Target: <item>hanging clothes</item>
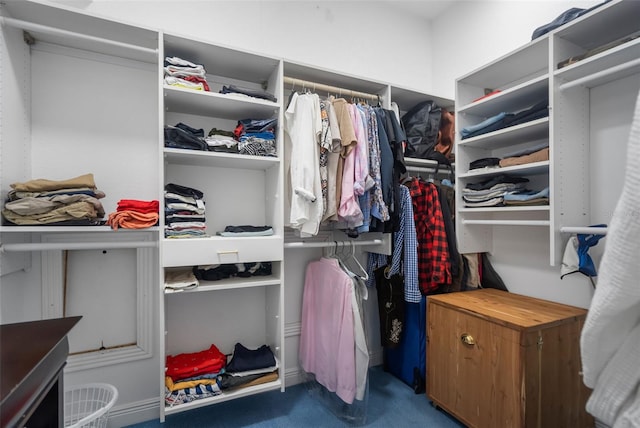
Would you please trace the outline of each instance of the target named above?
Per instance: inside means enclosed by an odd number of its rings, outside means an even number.
[[[438,193],[434,184],[423,181],[417,178],[413,178],[408,185],[411,194],[414,212],[414,217],[418,242],[418,258],[419,286],[422,294],[425,295],[437,291],[441,284],[451,284],[451,271],[446,233]]]
[[[336,395],[347,404],[352,404],[354,400],[362,400],[365,395],[369,357],[361,306],[361,301],[367,289],[361,279],[346,271],[337,258],[324,257],[308,264],[306,268],[302,310],[302,322],[299,351],[301,367],[305,372],[314,374],[317,382]]]
[[[289,161],[287,162],[290,194],[288,195],[290,205],[289,218],[286,224],[300,231],[300,236],[306,237],[317,235],[323,211],[322,189],[319,166],[319,149],[317,136],[321,134],[322,128],[319,99],[316,94],[302,94],[294,93],[285,114],[285,156],[288,155]]]
[[[369,167],[370,175],[373,181],[373,188],[371,194],[371,216],[379,221],[384,222],[389,220],[389,212],[383,197],[381,171],[381,162],[380,133],[378,127],[378,122],[376,112],[368,105],[363,107],[367,120],[369,132]]]
[[[397,228],[397,221],[391,225],[392,214],[399,201],[394,201],[397,191],[393,176],[400,176],[405,169],[398,173],[394,169],[397,165],[404,166],[403,159],[396,160],[405,137],[393,112],[363,104],[353,104],[342,98],[321,100],[316,94],[292,92],[285,116],[285,161],[286,181],[285,206],[288,210],[286,214],[286,225],[297,231],[300,236],[307,237],[317,234],[321,225],[331,223],[330,228],[344,230],[347,235],[354,237],[367,232],[391,232]]]
[[[323,105],[327,116],[328,128],[326,134],[324,134],[324,120],[323,123],[323,138],[321,138],[321,151],[325,147],[327,170],[327,206],[322,219],[323,222],[338,220],[337,210],[339,201],[338,192],[338,167],[341,163],[341,159],[342,139],[335,110],[330,100],[323,100],[321,103],[321,110]]]

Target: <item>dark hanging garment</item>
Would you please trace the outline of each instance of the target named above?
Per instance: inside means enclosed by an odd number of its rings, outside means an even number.
[[[376,107],[375,111],[377,116],[381,119],[382,125],[378,130],[379,134],[385,133],[393,160],[392,175],[391,185],[388,188],[390,192],[388,205],[391,220],[384,223],[384,233],[390,233],[398,230],[399,217],[396,211],[399,206],[399,194],[398,187],[402,181],[402,177],[406,176],[406,166],[404,160],[403,149],[403,145],[405,141],[405,135],[400,125],[392,111]],[[378,137],[381,139],[381,153],[383,147],[382,138]]]
[[[493,288],[504,291],[509,291],[504,283],[502,279],[499,275],[495,270],[490,262],[488,257],[488,253],[484,252],[486,253],[481,253],[481,265],[480,269],[481,275],[481,288]]]
[[[453,222],[454,217],[451,210],[449,203],[447,192],[453,188],[436,184],[443,218],[447,242],[451,272],[452,277],[459,277],[459,264],[460,256],[457,249],[455,230]]]
[[[380,152],[380,168],[383,199],[390,212],[393,205],[393,189],[394,179],[393,177],[394,163],[393,153],[390,146],[388,137],[385,128],[385,114],[383,110],[379,108],[375,108],[376,118],[378,125],[378,132]],[[370,231],[375,231],[380,232],[384,231],[384,224],[389,222],[374,221],[370,227]]]
[[[388,133],[390,147],[392,151],[394,161],[393,174],[393,209],[391,212],[391,228],[385,231],[397,231],[399,223],[399,215],[397,210],[400,205],[399,196],[399,191],[398,187],[406,176],[407,172],[404,156],[404,146],[406,142],[405,134],[393,111],[384,109],[385,114],[386,124],[387,135]]]
[[[404,152],[406,157],[428,159],[428,154],[434,151],[437,143],[442,115],[441,110],[432,99],[417,104],[401,117],[401,121],[406,134],[406,147]]]
[[[404,318],[405,322],[402,335],[399,343],[396,347],[383,349],[384,354],[383,361],[384,370],[392,374],[401,380],[413,389],[416,394],[425,392],[426,368],[426,297],[422,296],[421,302],[417,303],[404,302]]]

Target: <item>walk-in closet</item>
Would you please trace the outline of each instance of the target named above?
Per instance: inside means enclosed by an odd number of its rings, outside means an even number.
[[[637,146],[640,133],[640,2],[635,0],[530,2],[474,1],[257,1],[235,2],[7,0],[0,3],[0,251],[1,427],[71,426],[71,388],[108,388],[111,402],[103,402],[103,427],[208,426],[301,426],[358,426],[421,425],[449,427],[640,427],[637,392],[640,378],[630,362],[640,358],[637,342],[640,299],[637,289],[638,184]]]

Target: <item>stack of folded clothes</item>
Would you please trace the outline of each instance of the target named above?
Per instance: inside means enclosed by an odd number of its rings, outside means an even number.
[[[173,126],[165,126],[164,131],[164,143],[165,147],[174,148],[196,150],[208,150],[208,146],[204,138],[204,130],[193,128],[181,122]]]
[[[269,346],[263,345],[256,349],[249,349],[237,342],[230,360],[227,364],[227,358],[213,343],[209,349],[197,352],[180,354],[175,356],[168,355],[166,359],[165,374],[165,403],[169,406],[191,402],[200,399],[220,395],[225,390],[252,386],[274,381],[278,379],[278,362]]]
[[[462,197],[466,207],[481,207],[500,206],[504,205],[504,197],[507,193],[524,189],[524,183],[529,182],[528,178],[512,176],[504,174],[500,174],[492,177],[489,179],[479,183],[470,183],[466,185],[462,192]]]
[[[197,266],[193,268],[193,272],[195,279],[205,281],[215,281],[228,278],[236,277],[269,276],[272,272],[272,267],[271,262],[246,262],[248,263],[225,264],[201,266]]]
[[[206,232],[204,195],[200,190],[172,183],[170,183],[165,186],[164,196],[165,200],[165,237],[170,238],[191,238],[204,237],[208,236]]]
[[[546,143],[541,145],[520,150],[506,155],[501,158],[495,157],[489,157],[477,159],[469,163],[469,170],[498,168],[503,168],[511,166],[522,165],[545,161],[549,160],[549,150],[548,143]]]
[[[212,128],[206,137],[203,129],[198,129],[181,122],[173,126],[166,125],[164,129],[164,146],[171,148],[222,152],[274,157],[277,156],[276,143],[276,131],[277,119],[267,119],[261,120],[245,119],[240,121],[233,131],[228,131]]]
[[[92,173],[61,181],[38,179],[10,184],[12,189],[8,194],[8,199],[2,211],[3,217],[8,224],[17,225],[99,225],[104,223],[103,219],[105,212],[100,199],[105,197],[104,192],[98,190]]]
[[[269,119],[244,119],[239,121],[234,131],[234,135],[239,142],[238,146],[240,154],[275,157],[277,155],[275,135],[277,124],[277,118]]]
[[[218,385],[222,390],[231,389],[256,385],[278,380],[278,364],[274,355],[269,346],[263,345],[256,349],[249,349],[239,343],[236,343],[232,357],[227,365],[224,373],[218,375]]]
[[[208,134],[204,139],[208,146],[208,150],[213,151],[233,153],[239,153],[238,143],[233,132],[218,129],[214,127],[210,130]]]
[[[462,139],[470,138],[512,126],[521,124],[548,116],[548,99],[545,98],[528,108],[515,113],[509,112],[502,112],[488,118],[478,124],[462,128],[460,132]]]
[[[127,199],[119,200],[116,212],[108,214],[107,224],[115,230],[119,228],[138,229],[151,227],[157,224],[159,219],[159,204],[158,200],[146,201]]]
[[[208,349],[192,353],[185,353],[166,357],[165,376],[165,402],[168,406],[185,403],[222,394],[217,378],[225,371],[226,358],[213,343]]]
[[[508,192],[504,195],[504,204],[508,206],[546,205],[549,205],[549,187],[546,187],[540,191],[525,189]]]
[[[196,288],[199,286],[199,282],[191,268],[186,267],[178,267],[176,268],[165,268],[164,285],[165,290],[172,291],[182,291]]]
[[[238,226],[230,225],[225,227],[224,231],[220,232],[217,232],[218,235],[227,237],[240,236],[270,236],[274,234],[273,230],[271,226],[265,226],[242,225]]]
[[[256,98],[268,100],[273,102],[277,102],[277,98],[270,93],[263,90],[245,88],[234,85],[224,85],[222,89],[219,92],[222,94],[229,94],[235,96]]]
[[[178,57],[166,57],[164,61],[164,83],[170,86],[202,91],[211,91],[206,80],[206,72],[203,65],[193,63]]]

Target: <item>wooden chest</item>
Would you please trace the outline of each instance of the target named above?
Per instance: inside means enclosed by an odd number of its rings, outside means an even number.
[[[579,341],[587,310],[492,289],[479,290],[431,296],[427,297],[427,396],[437,406],[442,408],[470,427],[487,428],[513,427],[540,428],[585,428],[594,426],[594,421],[584,408],[590,392],[582,383]]]

